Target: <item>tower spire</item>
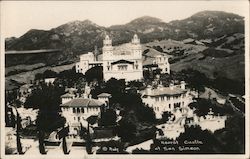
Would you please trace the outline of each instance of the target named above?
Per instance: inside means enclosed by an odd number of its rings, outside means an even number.
[[[98,61],[98,57],[97,59],[98,55],[98,52],[97,45],[95,45],[94,50],[94,60],[97,61]]]

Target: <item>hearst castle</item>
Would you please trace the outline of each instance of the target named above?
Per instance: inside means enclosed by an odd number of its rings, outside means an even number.
[[[169,120],[165,123],[157,125],[156,126],[162,133],[156,132],[156,138],[158,139],[167,138],[175,140],[181,133],[185,132],[185,126],[198,125],[200,126],[202,130],[208,130],[214,132],[225,127],[226,116],[215,115],[212,108],[205,117],[198,117],[194,111],[196,110],[187,106],[194,101],[193,99],[198,97],[198,93],[186,88],[186,84],[183,80],[178,83],[170,83],[168,87],[164,86],[160,83],[158,83],[156,88],[148,84],[145,89],[138,91],[141,96],[142,102],[153,110],[157,119],[162,119],[164,112],[171,112],[172,115],[168,117]],[[130,43],[114,47],[112,45],[112,39],[107,35],[103,41],[102,56],[97,57],[97,52],[80,55],[80,61],[76,63],[76,72],[85,74],[90,68],[97,66],[103,66],[103,75],[105,82],[111,78],[122,79],[126,81],[139,80],[143,80],[143,69],[161,69],[161,73],[170,73],[170,65],[168,61],[168,57],[162,53],[148,53],[146,59],[142,54],[142,47],[140,43],[140,40],[137,35],[134,35]],[[65,94],[61,96],[61,113],[66,119],[66,123],[69,127],[69,132],[67,138],[67,140],[74,142],[85,142],[81,135],[84,126],[87,129],[88,125],[87,119],[92,116],[100,117],[102,111],[108,108],[109,99],[113,96],[105,91],[97,95],[97,99],[92,98],[91,93],[91,86],[85,85],[83,96],[76,96],[76,88],[65,88]],[[90,132],[93,136],[93,142],[101,142],[113,140],[120,140],[120,137],[112,133],[108,136],[98,135],[99,129],[97,123],[91,126]],[[58,142],[61,140],[58,137],[57,132],[52,132],[46,141],[53,142]],[[25,121],[26,116],[32,117],[30,111],[18,108],[18,113],[25,117],[21,120]],[[116,110],[117,121],[121,119],[121,115],[119,110]],[[14,138],[7,137],[6,143],[13,143]],[[31,123],[36,120],[31,118]],[[7,133],[6,136],[10,136],[12,135]],[[33,116],[36,116],[36,112]]]
[[[152,61],[151,59],[150,64],[143,58],[142,53],[142,47],[140,43],[140,40],[136,34],[135,34],[132,39],[130,43],[128,43],[115,47],[112,46],[112,40],[107,34],[103,41],[102,56],[102,60],[98,60],[96,52],[89,52],[88,54],[84,54],[80,56],[80,61],[76,63],[76,72],[85,74],[87,70],[95,66],[103,66],[103,76],[105,81],[106,81],[113,77],[117,79],[125,79],[126,81],[139,80],[143,79],[143,68],[149,65],[153,66],[162,70],[162,73],[170,73],[170,65],[168,62],[168,57],[163,54],[154,55]]]

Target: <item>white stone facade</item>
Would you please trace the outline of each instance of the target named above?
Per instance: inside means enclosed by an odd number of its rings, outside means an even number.
[[[115,49],[112,45],[112,40],[108,37],[110,36],[106,36],[103,42],[104,46],[103,47],[103,70],[104,80],[106,81],[113,77],[117,79],[124,79],[127,81],[136,80],[140,80],[143,78],[142,59],[142,49],[140,43],[140,41],[137,35],[134,35],[134,36],[131,42],[120,47]]]
[[[85,74],[86,72],[86,71],[95,66],[101,66],[102,64],[102,62],[101,61],[97,61],[95,56],[93,52],[89,52],[86,54],[82,54],[80,57],[80,61],[76,63],[76,73],[80,73]]]
[[[159,69],[163,70],[160,72],[165,73],[171,74],[170,73],[170,65],[168,61],[168,57],[165,55],[166,56],[158,55],[155,57],[155,60],[153,60],[153,64],[157,64]]]
[[[143,79],[143,64],[142,51],[142,47],[140,43],[140,40],[136,34],[135,34],[132,39],[130,43],[125,44],[115,47],[112,46],[112,39],[107,35],[103,41],[102,56],[102,60],[97,61],[97,55],[91,52],[84,54],[80,56],[80,61],[76,63],[76,72],[79,73],[85,74],[87,70],[95,66],[103,66],[103,75],[105,82],[111,78],[121,79],[125,79],[126,81],[139,80]],[[170,66],[168,62],[168,57],[163,54],[158,54],[150,57],[149,62],[156,65],[162,70],[162,73],[170,73]],[[147,65],[148,61],[144,64]]]
[[[74,136],[74,138],[78,136],[79,138],[79,133],[81,128],[81,124],[83,127],[87,127],[87,123],[86,119],[91,116],[99,116],[101,112],[101,108],[104,104],[95,99],[89,99],[79,98],[75,98],[68,102],[61,105],[62,117],[63,115],[66,119],[66,123],[69,124],[69,134],[72,136]]]
[[[176,108],[182,108],[182,111],[185,111],[185,109],[192,101],[192,96],[190,96],[189,91],[190,90],[185,89],[185,83],[182,82],[180,85],[175,85],[175,86],[171,84],[170,85],[169,87],[164,87],[160,85],[159,85],[157,89],[152,89],[151,85],[150,87],[149,85],[146,90],[143,91],[142,96],[142,101],[150,107],[152,107],[158,119],[162,117],[162,113],[168,111],[172,112]]]

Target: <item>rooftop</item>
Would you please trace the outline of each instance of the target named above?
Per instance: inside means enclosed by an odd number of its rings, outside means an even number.
[[[68,98],[66,97],[70,98],[68,97],[74,97],[75,95],[68,93],[64,94],[60,97],[63,98]]]
[[[32,84],[25,84],[21,86],[20,89],[28,89],[34,85]]]
[[[111,97],[111,94],[107,93],[102,93],[97,96],[98,97]]]
[[[162,53],[154,49],[150,48],[145,48],[149,50],[148,52],[144,54],[143,59],[143,65],[149,65],[153,64],[153,60],[154,61],[156,57],[162,56],[163,57],[168,57],[169,59],[169,55],[168,55],[164,53]]]
[[[178,87],[173,87],[173,89],[172,89],[169,87],[161,87],[163,88],[151,89],[151,92],[147,91],[147,89],[143,91],[146,93],[143,95],[152,96],[156,96],[167,95],[171,96],[172,95],[178,95],[186,93],[187,91],[186,89],[182,89]]]
[[[65,107],[101,107],[99,106],[103,105],[103,103],[95,99],[79,98],[75,98],[68,102],[60,105],[60,106]]]

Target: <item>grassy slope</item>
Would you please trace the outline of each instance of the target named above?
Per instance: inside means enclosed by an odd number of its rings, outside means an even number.
[[[49,69],[54,71],[57,72],[61,72],[61,71],[70,69],[76,64],[70,64],[66,65],[56,66],[54,67],[48,66],[37,69],[30,71],[25,72],[18,74],[9,76],[4,79],[7,81],[11,80],[11,79],[16,81],[20,83],[28,83],[31,81],[29,80],[34,80],[35,76],[35,74],[44,72],[45,71]]]
[[[190,56],[175,63],[171,65],[171,70],[176,71],[180,71],[183,69],[191,68],[199,71],[206,74],[209,78],[215,78],[214,74],[214,72],[218,72],[216,74],[220,76],[226,77],[230,79],[236,80],[240,80],[244,79],[244,54],[240,54],[232,56],[221,58],[206,57],[205,59],[200,60],[198,59],[203,57],[203,54],[199,53],[198,54]]]
[[[179,61],[175,62],[176,63],[171,64],[171,71],[180,71],[183,69],[192,68],[206,74],[210,78],[214,78],[214,73],[234,80],[240,80],[244,79],[244,54],[237,54],[233,56],[225,57],[214,57],[208,56],[204,59],[204,54],[200,52],[204,50],[208,47],[200,45],[185,44],[179,41],[169,40],[164,40],[158,41],[148,43],[143,45],[143,50],[149,49],[153,53],[158,52],[151,47],[156,46],[160,46],[166,54],[174,54],[175,50],[184,50],[184,55],[188,55]],[[43,72],[48,69],[51,69],[57,72],[73,68],[74,64],[63,65],[54,67],[47,66],[40,68],[38,67],[43,65],[41,64],[36,64],[32,65],[21,65],[14,67],[6,67],[6,73],[15,70],[20,70],[24,69],[29,71],[6,77],[6,81],[12,79],[22,83],[26,83],[33,79],[34,79],[35,74]]]

